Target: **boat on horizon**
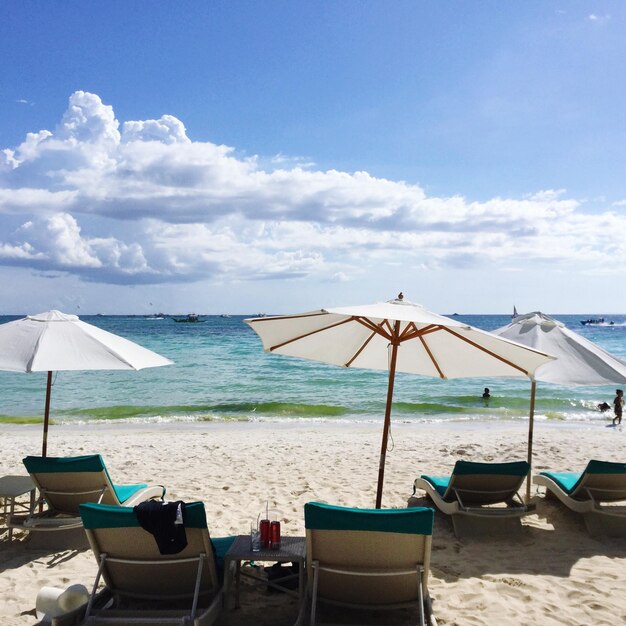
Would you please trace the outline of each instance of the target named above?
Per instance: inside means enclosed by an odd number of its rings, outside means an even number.
[[[197,323],[205,321],[200,319],[200,315],[194,313],[190,313],[185,317],[172,317],[171,319],[178,323]]]
[[[605,318],[590,318],[586,320],[581,320],[580,322],[583,326],[594,325],[603,325],[607,322],[605,322]],[[613,325],[613,322],[610,322],[610,325]]]

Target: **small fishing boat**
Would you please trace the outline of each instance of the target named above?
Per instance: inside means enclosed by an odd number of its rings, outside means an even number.
[[[189,314],[185,317],[180,318],[172,317],[173,320],[178,323],[196,323],[205,321],[201,319],[200,320],[200,316],[192,313],[193,314]]]
[[[594,325],[601,325],[605,324],[605,318],[592,318],[585,320],[581,320],[580,322],[583,326]]]

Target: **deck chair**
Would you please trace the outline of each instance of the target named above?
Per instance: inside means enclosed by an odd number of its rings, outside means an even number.
[[[45,501],[48,508],[39,513],[34,505],[27,516],[14,516],[9,521],[10,527],[33,531],[68,531],[79,529],[75,534],[87,548],[78,507],[81,503],[96,502],[119,506],[133,506],[143,501],[156,498],[163,499],[166,489],[162,486],[149,486],[145,484],[125,485],[117,485],[112,482],[100,454],[86,456],[68,457],[50,457],[28,456],[22,460],[40,494],[40,501]]]
[[[429,571],[434,513],[431,508],[393,509],[353,509],[318,503],[308,503],[304,506],[307,547],[307,575],[308,595],[311,599],[311,625],[316,623],[317,602],[321,601],[356,609],[384,609],[415,608],[418,614],[416,622],[421,625],[431,624],[431,603],[427,587]]]
[[[626,464],[594,460],[590,460],[587,466],[582,473],[564,472],[542,472],[533,478],[533,483],[546,488],[546,495],[556,497],[571,510],[582,515],[589,534],[593,536],[600,535],[607,535],[626,538]],[[615,504],[622,502],[624,506]]]
[[[534,504],[524,504],[519,495],[518,491],[529,471],[529,464],[525,461],[498,463],[484,463],[459,460],[455,465],[451,476],[444,477],[423,475],[414,481],[413,495],[419,489],[424,490],[440,511],[451,517],[456,537],[478,534],[507,534],[521,530],[521,518],[536,509]]]
[[[178,554],[161,554],[154,536],[142,528],[132,508],[95,504],[80,504],[80,512],[89,543],[99,565],[97,574],[85,615],[85,625],[105,623],[110,624],[151,623],[203,626],[215,622],[223,606],[223,557],[235,538],[210,539],[203,502],[186,503],[184,522],[187,544]],[[102,578],[106,586],[103,592],[96,594]]]

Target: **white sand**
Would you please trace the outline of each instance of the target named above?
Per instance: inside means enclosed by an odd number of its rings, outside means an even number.
[[[380,425],[206,423],[193,425],[52,427],[48,448],[50,456],[102,453],[114,482],[155,482],[167,485],[169,499],[203,500],[212,536],[245,533],[269,497],[271,507],[280,513],[284,534],[303,534],[303,504],[312,500],[357,507],[373,507],[380,449]],[[588,537],[581,520],[561,506],[537,497],[537,513],[525,518],[522,536],[512,541],[456,539],[446,518],[436,516],[430,584],[436,618],[441,625],[606,624],[626,623],[626,540]],[[404,507],[411,493],[413,479],[421,472],[448,474],[457,458],[490,461],[524,459],[526,454],[525,424],[495,424],[469,427],[457,424],[443,426],[398,424],[393,426],[394,449],[388,453],[383,507]],[[50,554],[28,550],[25,544],[0,542],[0,625],[35,624],[34,609],[38,588],[82,583],[90,588],[97,569],[92,553],[59,552]],[[626,458],[626,431],[598,426],[537,425],[535,432],[535,470],[581,471],[589,458],[624,462]],[[247,587],[242,590],[242,609],[231,614],[231,625],[288,624],[295,619],[295,604],[282,594],[267,595],[262,588]],[[37,427],[0,427],[0,474],[23,473],[22,456],[40,453],[41,430]]]

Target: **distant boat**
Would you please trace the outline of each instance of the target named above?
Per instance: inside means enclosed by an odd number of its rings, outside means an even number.
[[[592,325],[601,325],[605,324],[605,318],[592,318],[585,320],[581,320],[580,322],[583,326]]]
[[[512,318],[515,318],[519,315],[516,309],[515,305],[514,304]]]
[[[221,314],[220,317],[223,318],[229,318],[232,316],[229,314]]]
[[[196,323],[205,321],[201,319],[200,320],[200,316],[196,314],[189,314],[185,317],[180,318],[172,317],[172,318],[175,322],[180,323]]]

